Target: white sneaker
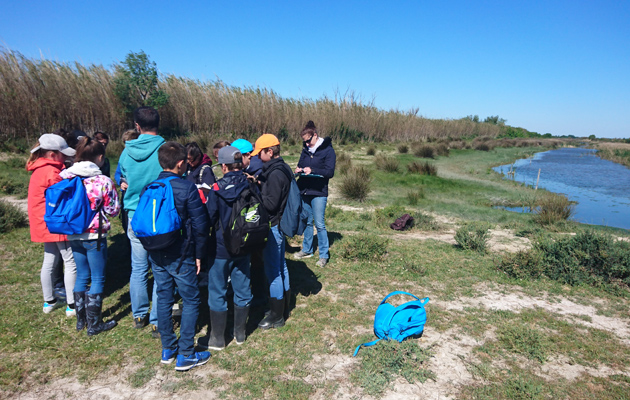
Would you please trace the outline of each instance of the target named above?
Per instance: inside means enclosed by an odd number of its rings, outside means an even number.
[[[62,307],[65,303],[58,299],[57,300],[55,303],[51,304],[50,304],[47,302],[44,303],[43,308],[43,312],[47,314],[58,308]]]
[[[313,253],[306,253],[300,250],[300,251],[294,254],[293,258],[299,260],[299,259],[303,259],[313,257]]]
[[[76,315],[76,310],[71,308],[68,305],[65,312],[68,318],[77,316]]]

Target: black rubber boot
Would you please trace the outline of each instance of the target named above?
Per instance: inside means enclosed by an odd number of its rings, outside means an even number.
[[[76,315],[77,319],[76,328],[77,331],[81,331],[85,328],[87,323],[86,319],[85,296],[85,292],[74,292],[74,299]]]
[[[246,325],[250,307],[244,307],[234,306],[234,335],[236,343],[239,345],[243,344],[246,339]]]
[[[86,294],[85,298],[87,304],[85,304],[87,325],[87,336],[93,336],[113,328],[117,325],[117,321],[113,320],[104,323],[101,318],[102,306],[102,293],[97,294]]]
[[[290,317],[291,309],[291,290],[289,289],[290,290],[284,292],[284,302],[285,300],[284,308],[283,317],[285,321]]]
[[[210,310],[210,316],[211,330],[208,345],[208,349],[217,350],[221,350],[226,347],[225,342],[225,331],[228,311],[214,311]]]
[[[278,328],[284,326],[285,322],[283,315],[284,313],[285,299],[277,299],[272,297],[269,299],[270,307],[270,313],[259,323],[258,327],[264,330],[274,328]]]

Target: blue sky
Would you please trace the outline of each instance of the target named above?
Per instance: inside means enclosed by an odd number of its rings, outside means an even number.
[[[523,127],[536,132],[563,135],[610,137],[630,137],[630,1],[367,1],[181,1],[104,1],[0,1],[0,43],[27,56],[110,66],[131,51],[144,50],[163,72],[203,80],[220,79],[229,85],[266,87],[285,97],[314,99],[352,92],[383,110],[419,108],[419,115],[431,118],[459,118],[468,115],[500,115],[510,125]]]

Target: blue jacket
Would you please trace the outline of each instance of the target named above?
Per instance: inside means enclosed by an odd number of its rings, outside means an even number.
[[[321,145],[316,149],[314,153],[311,153],[305,144],[303,148],[298,163],[299,168],[310,167],[312,175],[319,175],[322,177],[311,177],[301,174],[297,182],[302,195],[306,195],[320,197],[328,197],[328,187],[329,179],[333,177],[336,164],[336,155],[332,145],[331,137],[326,137]]]
[[[121,176],[126,179],[129,186],[125,193],[124,200],[124,207],[128,212],[131,219],[138,203],[140,195],[146,185],[155,180],[162,170],[158,160],[158,150],[165,141],[162,137],[155,135],[141,134],[137,139],[126,142],[126,146],[121,155],[119,160],[119,164],[121,169]]]
[[[249,185],[245,175],[242,171],[231,171],[225,174],[223,178],[218,180],[215,186],[218,186],[218,190],[213,190],[209,192],[206,204],[212,230],[212,235],[210,239],[210,258],[230,259],[231,257],[224,245],[223,234],[223,226],[228,225],[232,210],[231,204],[235,201],[243,190]]]
[[[162,171],[156,179],[162,179],[173,176],[178,177],[169,181],[172,187],[175,206],[183,224],[187,228],[182,231],[184,232],[183,239],[175,245],[164,251],[164,253],[182,255],[188,238],[188,233],[191,232],[193,239],[186,252],[185,256],[201,259],[206,256],[206,246],[209,233],[209,222],[207,213],[201,200],[196,185],[182,178],[171,172]]]

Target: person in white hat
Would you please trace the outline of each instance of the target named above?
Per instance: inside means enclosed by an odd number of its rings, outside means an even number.
[[[33,242],[44,243],[44,258],[41,273],[41,279],[44,301],[43,309],[44,313],[49,313],[63,305],[63,301],[54,298],[52,277],[54,267],[60,256],[63,258],[65,267],[64,280],[68,304],[66,308],[66,316],[75,317],[74,300],[72,295],[76,278],[76,266],[70,246],[65,235],[54,234],[50,233],[44,220],[44,216],[46,208],[45,199],[45,192],[48,187],[62,180],[59,174],[64,167],[65,158],[75,156],[75,150],[69,147],[63,137],[48,133],[41,136],[32,151],[25,169],[32,172],[29,183],[28,196],[28,210],[31,238]]]

